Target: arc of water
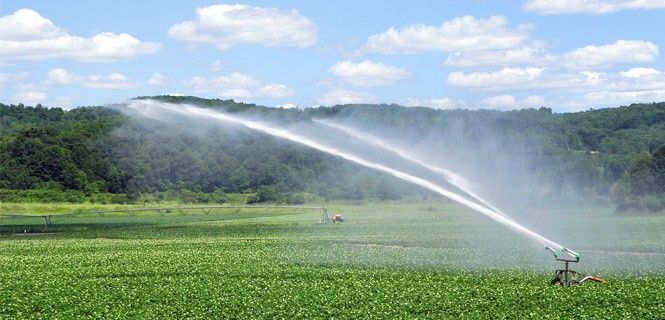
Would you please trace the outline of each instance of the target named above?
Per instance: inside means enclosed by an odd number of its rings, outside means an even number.
[[[429,163],[419,159],[412,155],[407,151],[390,144],[377,137],[364,133],[344,125],[337,123],[320,119],[315,119],[311,120],[328,127],[345,133],[364,142],[375,146],[393,153],[397,155],[401,158],[441,175],[447,181],[477,201],[505,217],[510,219],[505,213],[486,200],[480,197],[478,194],[471,190],[470,183],[463,177],[451,171]]]
[[[554,248],[558,251],[564,249],[561,245],[555,242],[480,204],[470,200],[463,196],[442,187],[425,179],[411,175],[405,172],[391,168],[382,164],[369,161],[351,153],[343,151],[281,128],[265,123],[241,118],[212,110],[199,108],[188,105],[174,105],[148,101],[146,102],[134,102],[128,106],[144,115],[149,115],[151,107],[157,104],[163,109],[189,116],[193,115],[204,118],[210,118],[229,123],[237,124],[253,130],[301,144],[326,153],[337,156],[360,165],[386,173],[403,180],[440,194],[452,200],[468,207],[512,229],[537,241],[546,247]]]

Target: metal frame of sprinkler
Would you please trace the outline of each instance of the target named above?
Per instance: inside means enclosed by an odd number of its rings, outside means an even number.
[[[579,254],[569,249],[564,247],[560,253],[548,246],[545,248],[552,253],[557,261],[561,261],[565,263],[565,269],[556,270],[554,277],[550,282],[551,285],[570,286],[579,285],[588,280],[601,283],[607,283],[607,281],[595,276],[586,276],[583,274],[569,268],[569,263],[577,263],[580,259]]]

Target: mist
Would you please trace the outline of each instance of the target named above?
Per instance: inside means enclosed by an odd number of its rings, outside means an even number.
[[[466,243],[471,248],[485,247],[481,250],[467,250],[468,258],[455,260],[465,265],[488,266],[477,261],[487,261],[488,251],[507,257],[501,261],[489,260],[495,264],[513,267],[521,264],[509,257],[517,252],[524,256],[524,248],[528,248],[532,258],[553,260],[544,249],[549,247],[560,253],[564,247],[555,241],[564,239],[571,250],[581,248],[585,256],[595,256],[596,266],[606,268],[612,263],[615,269],[627,269],[652,264],[654,259],[661,260],[663,255],[646,255],[616,268],[616,263],[602,258],[600,254],[609,250],[599,250],[590,235],[598,233],[579,232],[579,226],[567,224],[567,218],[580,213],[563,210],[539,210],[534,204],[543,205],[544,179],[528,166],[531,161],[527,146],[518,145],[506,150],[504,136],[493,134],[491,126],[481,127],[475,137],[481,136],[486,139],[478,144],[462,122],[454,121],[442,127],[446,140],[442,141],[440,132],[407,132],[376,121],[360,123],[357,116],[309,117],[298,116],[294,119],[275,119],[258,114],[230,113],[188,105],[169,104],[150,100],[137,100],[120,107],[123,112],[140,119],[148,119],[185,126],[194,131],[206,126],[218,126],[234,134],[253,134],[264,140],[270,136],[318,151],[396,178],[388,181],[395,184],[406,183],[416,186],[424,194],[435,194],[463,205],[493,221],[492,228],[480,222],[474,223],[485,239],[504,239],[507,230],[512,230],[521,237],[509,236],[511,240],[501,244],[501,248],[491,247],[496,245],[471,236],[477,243]],[[516,245],[523,248],[516,251],[507,249]],[[626,233],[618,233],[611,238],[618,239]],[[629,255],[634,253],[616,251],[618,255]],[[432,234],[438,231],[421,226]],[[438,235],[430,234],[429,240],[437,239]],[[384,221],[385,225],[394,224],[398,219],[391,222]],[[543,266],[542,262],[527,265]],[[412,257],[408,261],[421,261]],[[352,260],[360,257],[347,257]]]

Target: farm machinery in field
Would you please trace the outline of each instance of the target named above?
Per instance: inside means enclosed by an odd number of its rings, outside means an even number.
[[[557,252],[557,251],[548,246],[546,249],[554,254],[555,260],[565,262],[565,268],[563,269],[556,270],[554,278],[550,282],[551,285],[570,286],[580,285],[586,281],[590,281],[602,283],[607,283],[608,281],[598,277],[589,275],[585,275],[569,268],[569,263],[577,263],[580,259],[579,254],[567,248],[563,248],[561,252]]]

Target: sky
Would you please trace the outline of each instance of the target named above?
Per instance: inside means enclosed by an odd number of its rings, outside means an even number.
[[[241,3],[210,1],[23,1],[3,0],[0,4],[0,102],[68,108],[121,102],[133,97],[166,94],[220,98],[286,108],[353,103],[389,103],[445,109],[461,108],[506,110],[546,106],[560,113],[643,102],[665,101],[665,63],[661,51],[665,44],[662,22],[665,17],[665,0],[540,0],[494,1],[487,0],[411,1],[246,1]]]

